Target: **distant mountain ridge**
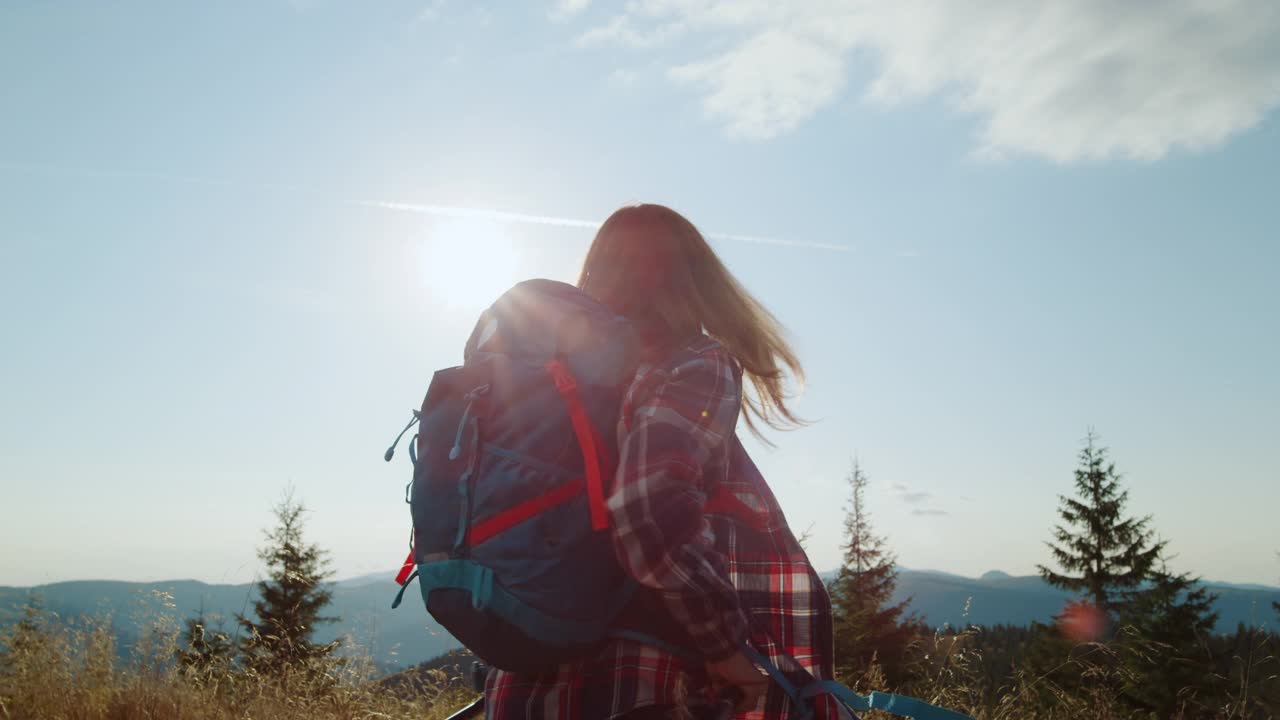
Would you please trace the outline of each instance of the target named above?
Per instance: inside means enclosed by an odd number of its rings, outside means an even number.
[[[911,598],[910,607],[932,627],[999,624],[1026,625],[1034,621],[1047,622],[1060,611],[1073,595],[1052,587],[1037,576],[1013,576],[998,570],[990,571],[975,579],[942,572],[900,569],[898,585],[894,597],[895,602]],[[1280,587],[1212,582],[1203,582],[1206,588],[1219,596],[1214,606],[1219,615],[1215,630],[1220,633],[1233,632],[1238,625],[1280,627],[1280,620],[1270,604],[1280,600]]]
[[[252,584],[208,584],[190,579],[150,583],[86,580],[57,583],[30,588],[0,587],[0,627],[17,621],[31,592],[39,593],[45,606],[63,617],[110,616],[121,650],[126,649],[159,612],[169,612],[180,622],[201,612],[215,621],[222,618],[228,630],[235,631],[234,615],[251,608]],[[911,608],[932,627],[1005,624],[1026,625],[1033,621],[1047,622],[1062,609],[1070,595],[1047,585],[1037,576],[1014,576],[994,570],[977,579],[934,570],[900,569],[895,601],[911,599]],[[333,583],[334,601],[330,614],[340,617],[342,622],[318,628],[320,641],[348,635],[386,671],[412,666],[456,648],[460,645],[427,614],[414,585],[399,610],[389,608],[397,588],[385,572],[346,579]],[[1220,615],[1216,628],[1217,632],[1233,632],[1237,625],[1280,627],[1272,602],[1280,600],[1280,588],[1262,585],[1209,582],[1205,585],[1220,596],[1215,606]],[[163,601],[155,593],[167,593],[171,600]],[[836,573],[824,573],[828,580]]]
[[[146,583],[119,581],[70,581],[28,588],[0,587],[0,627],[18,620],[30,594],[39,593],[44,607],[64,618],[91,616],[110,618],[120,650],[125,651],[138,635],[138,630],[151,624],[158,613],[171,613],[180,623],[203,612],[215,628],[220,620],[229,633],[236,632],[235,614],[252,611],[255,588],[250,584],[207,584],[193,579]],[[335,582],[332,586],[334,602],[325,614],[341,618],[337,623],[319,625],[316,638],[323,642],[348,635],[385,670],[406,667],[440,655],[460,645],[431,618],[416,595],[417,586],[410,588],[401,607],[393,611],[390,606],[398,588],[387,573]],[[172,599],[164,599],[156,593],[165,593]]]

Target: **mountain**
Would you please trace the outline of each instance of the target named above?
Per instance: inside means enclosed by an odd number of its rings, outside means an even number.
[[[65,618],[92,616],[110,619],[123,653],[159,613],[181,621],[202,611],[216,624],[220,617],[231,632],[235,630],[234,615],[249,608],[254,592],[252,585],[211,585],[189,579],[152,583],[105,581],[73,581],[28,588],[0,587],[0,627],[17,621],[30,594],[39,593],[46,608]],[[348,635],[354,639],[353,651],[368,652],[385,672],[408,668],[457,648],[459,644],[427,614],[414,585],[398,610],[389,608],[397,587],[384,573],[341,580],[333,584],[334,603],[330,613],[342,621],[318,629],[320,641]],[[976,579],[938,571],[900,569],[895,601],[910,599],[910,605],[931,627],[1004,624],[1025,625],[1033,621],[1047,622],[1062,609],[1070,595],[1046,585],[1038,576],[1013,576],[994,570]],[[1280,588],[1210,582],[1207,588],[1220,595],[1215,606],[1220,615],[1216,628],[1218,632],[1233,632],[1238,624],[1278,626],[1271,602],[1280,600]],[[156,593],[167,593],[167,601]]]
[[[235,633],[235,614],[250,611],[255,589],[252,585],[212,585],[190,579],[150,583],[107,581],[72,581],[28,588],[0,587],[0,627],[17,621],[30,594],[37,594],[45,607],[65,619],[92,617],[109,620],[113,627],[122,653],[131,645],[141,629],[152,625],[158,616],[167,616],[181,623],[203,611],[213,627],[221,621],[229,633]],[[386,671],[408,667],[456,648],[460,645],[429,616],[413,585],[399,609],[392,610],[390,606],[398,588],[386,574],[380,574],[333,583],[333,606],[325,613],[340,618],[340,622],[319,626],[316,639],[325,642],[341,636],[351,636],[355,645],[349,649],[367,653]]]
[[[977,579],[931,572],[901,569],[893,601],[909,600],[911,609],[922,617],[930,627],[1003,624],[1026,625],[1034,621],[1047,622],[1061,610],[1070,596],[1045,584],[1039,577],[1015,577],[999,572],[990,572]]]
[[[1047,584],[1038,576],[1012,576],[996,569],[976,579],[938,571],[899,568],[898,584],[892,602],[910,601],[910,609],[922,617],[929,627],[1003,624],[1027,625],[1034,621],[1049,622],[1073,596]],[[1240,623],[1249,626],[1266,625],[1273,628],[1279,624],[1270,603],[1280,600],[1280,587],[1209,582],[1205,586],[1219,595],[1215,608],[1220,615],[1215,630],[1221,633],[1233,632]],[[829,580],[836,575],[833,571],[822,575]]]
[[[1013,576],[997,570],[991,571],[976,579],[935,572],[900,569],[894,601],[910,599],[910,605],[931,627],[999,624],[1026,625],[1033,621],[1047,622],[1061,610],[1072,595],[1048,585],[1038,576]],[[1233,632],[1238,625],[1277,627],[1277,617],[1270,603],[1280,600],[1280,588],[1268,586],[1205,582],[1209,591],[1219,595],[1214,608],[1220,614],[1215,630],[1221,633]]]

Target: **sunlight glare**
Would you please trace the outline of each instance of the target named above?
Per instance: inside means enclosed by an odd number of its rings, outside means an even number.
[[[429,224],[421,252],[421,267],[426,288],[437,306],[477,312],[485,308],[516,283],[524,279],[520,274],[522,266],[520,249],[512,226],[492,219],[472,217],[436,219]]]

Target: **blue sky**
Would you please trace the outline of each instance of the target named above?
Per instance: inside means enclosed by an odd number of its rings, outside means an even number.
[[[0,7],[0,401],[0,584],[32,584],[76,578],[250,580],[270,506],[291,482],[312,510],[310,536],[331,550],[339,576],[396,569],[410,520],[400,499],[409,466],[379,459],[436,368],[456,363],[477,311],[502,287],[530,275],[572,279],[596,222],[623,203],[645,199],[677,206],[707,232],[779,241],[717,240],[725,261],[787,324],[810,373],[799,409],[816,424],[753,449],[798,533],[809,527],[815,565],[836,566],[849,460],[856,453],[871,479],[872,517],[907,568],[1033,573],[1087,428],[1095,426],[1127,481],[1131,512],[1151,515],[1178,568],[1224,581],[1277,583],[1280,491],[1279,283],[1280,55],[1280,10],[1267,0],[1215,4],[1176,0],[1151,13],[1101,2],[989,3],[959,16],[935,3],[583,2],[509,4],[297,1],[215,3],[6,3]]]

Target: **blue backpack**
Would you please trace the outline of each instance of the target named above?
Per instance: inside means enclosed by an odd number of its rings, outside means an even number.
[[[464,364],[436,371],[421,406],[383,456],[389,462],[400,439],[417,424],[418,430],[408,445],[414,476],[405,491],[413,522],[411,550],[396,579],[401,586],[392,607],[398,607],[413,579],[418,577],[425,608],[443,627],[488,665],[509,671],[538,672],[585,656],[610,638],[630,638],[699,662],[688,650],[664,640],[659,631],[618,627],[618,618],[636,596],[636,586],[618,565],[607,537],[606,486],[617,464],[616,429],[622,402],[639,362],[640,341],[631,324],[575,287],[551,280],[528,280],[509,290],[481,315],[464,349]],[[833,694],[850,710],[882,709],[922,720],[952,720],[966,717],[909,698],[881,693],[861,696],[834,682],[817,682],[797,689],[769,660],[748,646],[743,651],[774,678],[801,712],[815,695]],[[714,494],[710,501],[733,515],[731,493]]]
[[[568,283],[531,279],[507,291],[481,316],[465,347],[463,365],[436,371],[421,406],[401,436],[417,423],[418,432],[409,445],[414,471],[407,493],[413,522],[412,549],[398,579],[405,588],[415,571],[428,612],[451,634],[489,664],[503,669],[536,671],[579,657],[603,641],[634,590],[615,559],[611,544],[598,535],[609,527],[604,502],[605,484],[616,464],[616,426],[623,394],[635,372],[639,350],[638,338],[630,323]],[[384,457],[392,459],[394,443]]]

